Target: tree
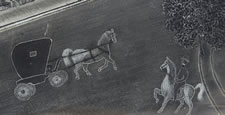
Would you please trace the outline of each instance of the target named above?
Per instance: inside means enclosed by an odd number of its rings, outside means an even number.
[[[218,78],[214,68],[213,61],[213,54],[215,50],[219,50],[225,47],[225,0],[164,0],[163,4],[163,8],[166,19],[166,25],[167,29],[175,33],[174,38],[175,42],[181,46],[185,48],[197,48],[199,53],[198,58],[198,65],[200,76],[202,82],[206,88],[206,92],[212,105],[214,105],[215,111],[219,112],[218,108],[215,106],[215,102],[211,95],[206,82],[206,78],[208,74],[206,74],[210,65],[212,76],[224,97],[225,95],[225,91],[222,86]]]
[[[7,2],[5,0],[0,0],[0,6],[2,6]]]

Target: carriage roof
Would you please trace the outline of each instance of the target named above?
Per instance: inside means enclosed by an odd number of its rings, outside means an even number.
[[[49,54],[51,48],[52,40],[51,38],[40,38],[42,39],[32,40],[28,41],[17,44],[14,48],[11,56],[14,67],[16,71],[21,78],[24,78],[32,76],[41,74],[45,74],[46,70],[47,62],[48,62]]]

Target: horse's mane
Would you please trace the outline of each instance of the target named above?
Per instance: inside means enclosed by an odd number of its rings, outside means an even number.
[[[103,33],[98,41],[98,44],[96,45],[100,45],[105,44],[109,42],[110,42],[110,40],[108,34],[112,31],[107,31]]]
[[[171,59],[167,58],[169,63],[168,63],[170,70],[170,76],[174,78],[176,77],[176,65],[175,64]]]

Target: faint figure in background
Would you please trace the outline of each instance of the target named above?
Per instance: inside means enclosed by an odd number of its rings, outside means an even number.
[[[5,10],[9,8],[15,7],[29,3],[34,1],[36,0],[0,0],[0,11],[3,10]]]
[[[19,4],[18,2],[14,0],[10,0],[9,3],[10,1],[11,7],[15,7],[20,5]]]
[[[27,3],[35,1],[36,0],[14,0],[18,3],[20,4],[18,5],[23,5]]]
[[[5,10],[9,8],[10,7],[10,3],[5,0],[0,0],[0,11],[3,10]]]
[[[20,5],[21,5],[25,4],[25,0],[16,0],[19,4]]]
[[[181,94],[178,92],[182,91],[180,89],[186,84],[186,80],[187,80],[189,76],[189,72],[187,68],[186,67],[187,63],[188,65],[190,61],[189,60],[187,56],[183,56],[181,59],[181,67],[179,71],[175,77],[175,81],[174,92],[174,100],[176,100],[177,96],[177,94]]]

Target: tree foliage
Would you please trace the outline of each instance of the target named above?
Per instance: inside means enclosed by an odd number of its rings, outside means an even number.
[[[186,48],[192,48],[198,46],[200,41],[204,41],[211,45],[211,47],[214,47],[218,49],[225,47],[225,0],[164,0],[163,5],[163,9],[167,19],[166,22],[166,27],[171,31],[175,32],[175,34],[174,38],[176,42],[177,43],[182,46]]]

